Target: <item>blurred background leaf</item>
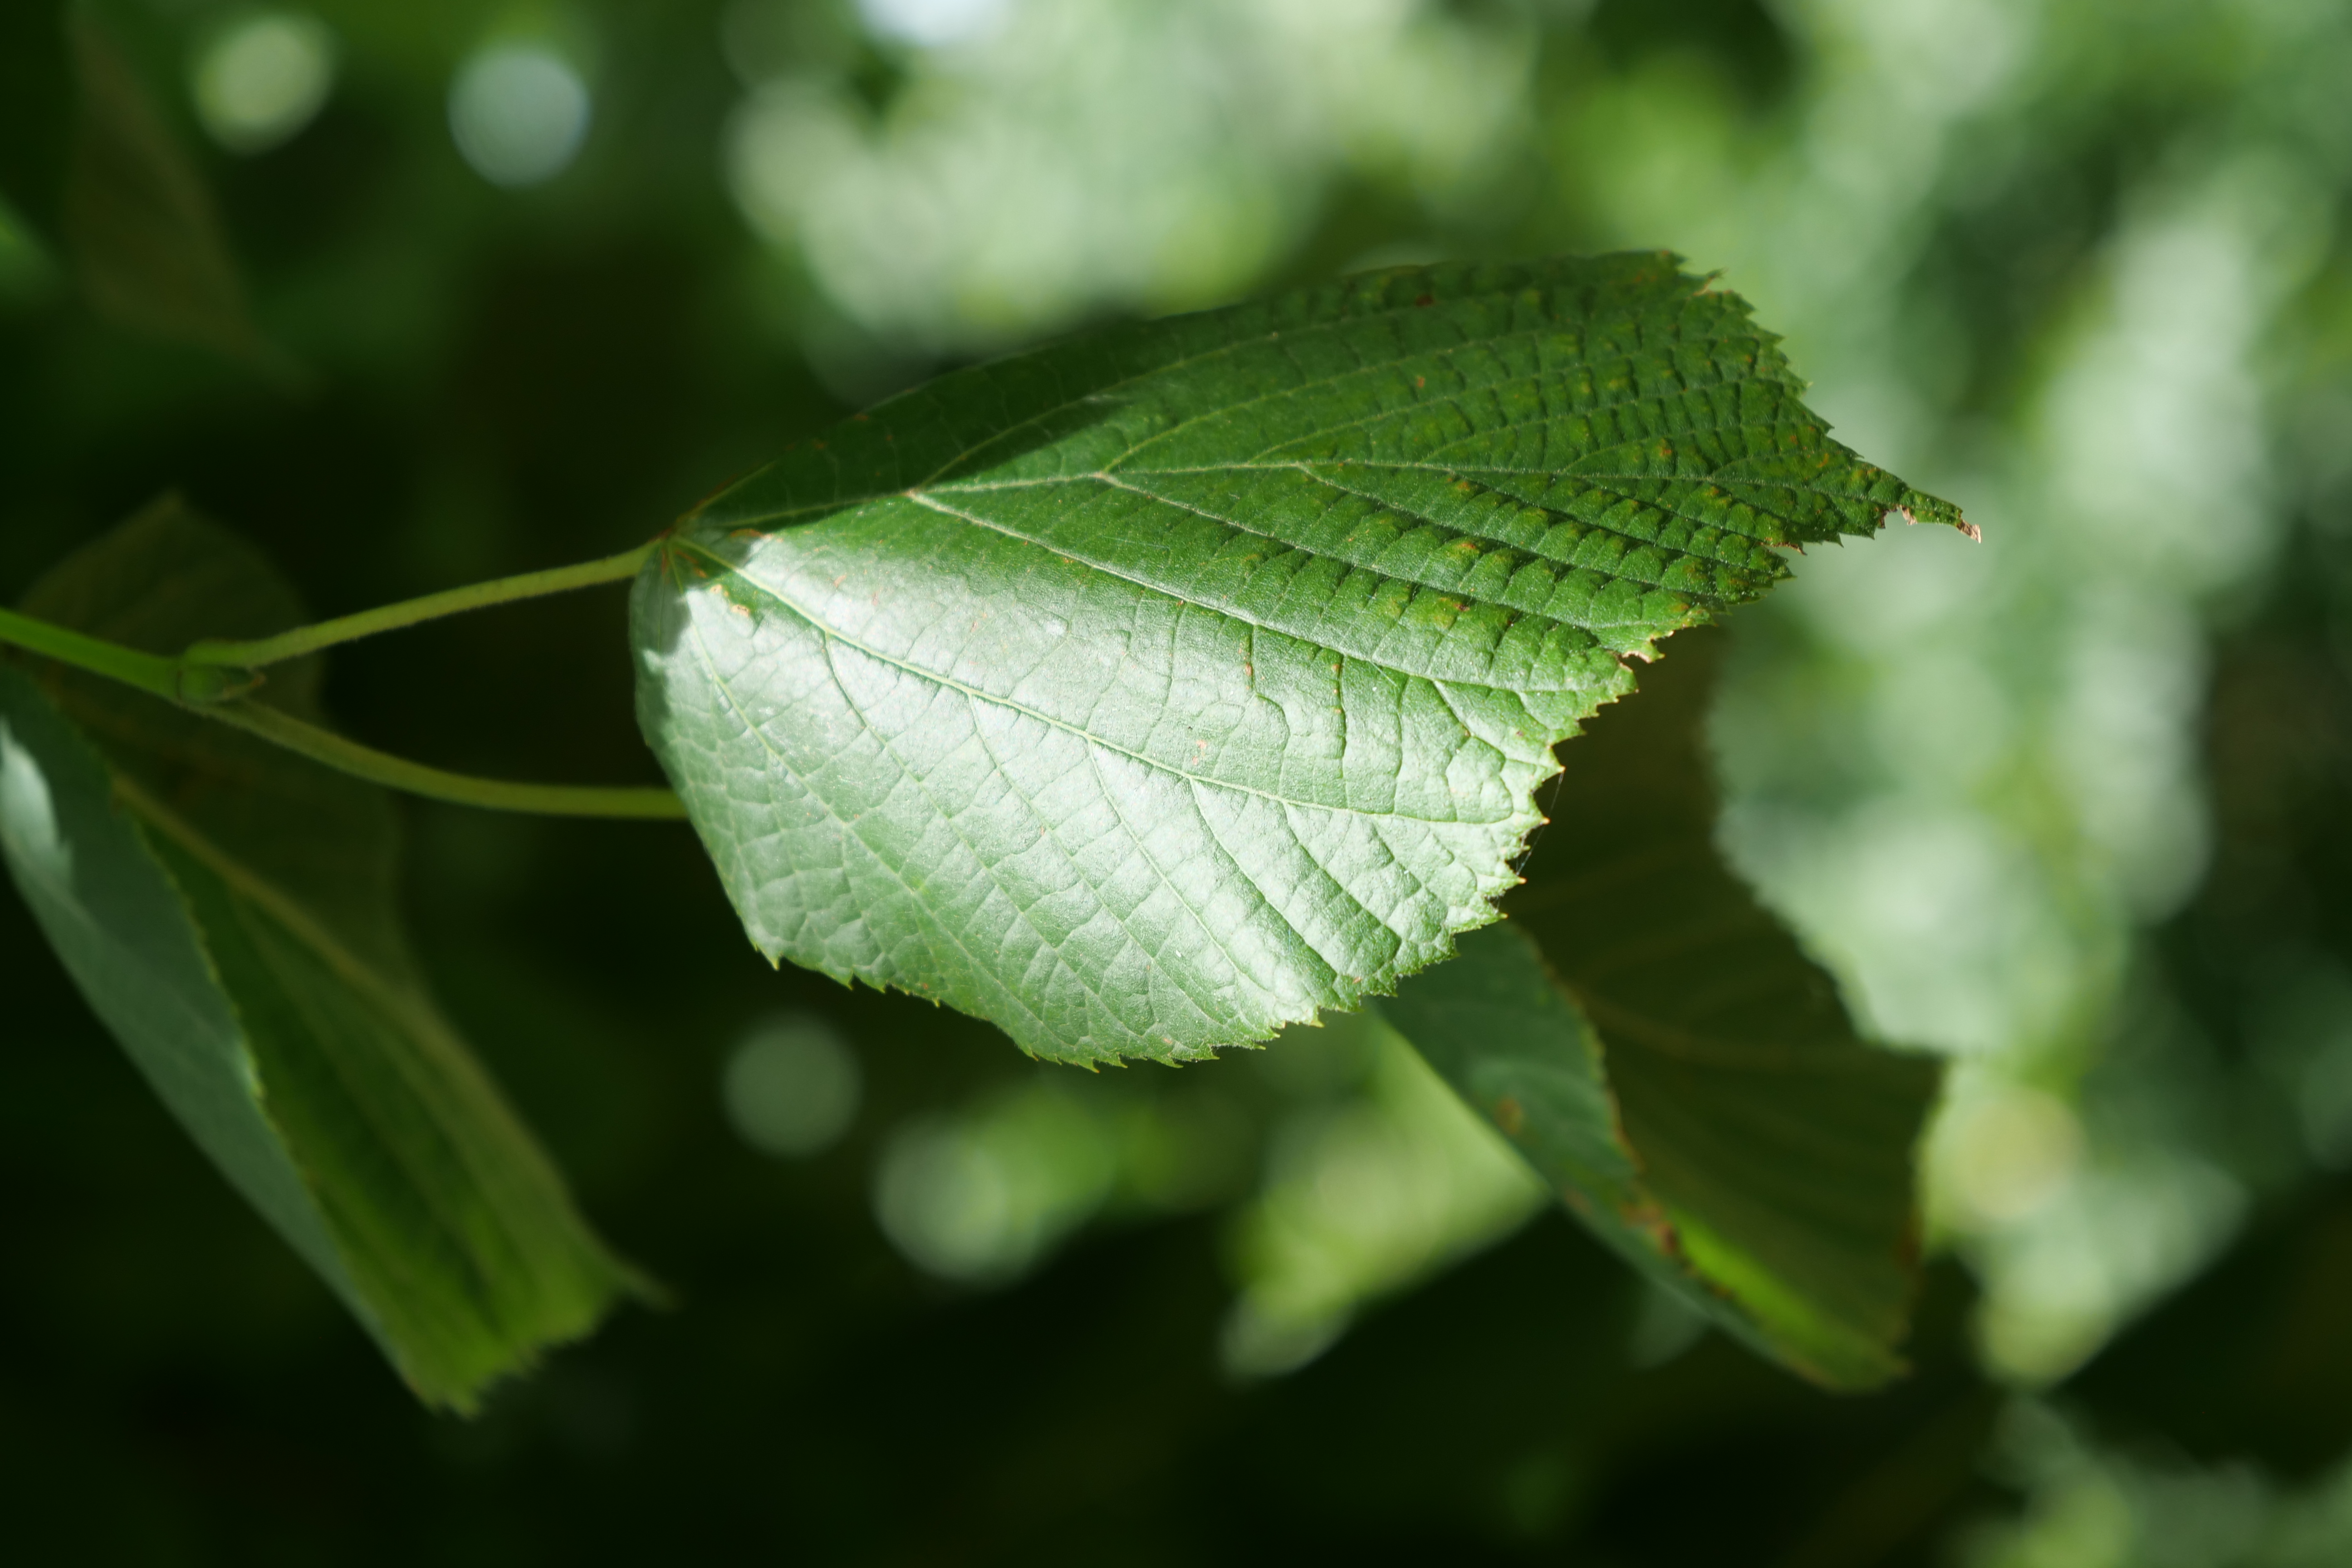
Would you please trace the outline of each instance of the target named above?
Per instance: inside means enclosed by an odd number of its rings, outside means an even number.
[[[426,1405],[470,1413],[489,1384],[530,1369],[547,1346],[585,1335],[617,1300],[647,1290],[582,1224],[558,1175],[424,990],[397,914],[397,832],[389,795],[151,697],[73,670],[11,659],[8,867],[87,999],[197,1144],[341,1299]],[[249,548],[168,495],[44,574],[23,602],[33,616],[152,654],[180,649],[205,636],[264,636],[302,622],[299,597]],[[315,660],[281,665],[257,700],[317,722]]]
[[[1719,632],[1696,632],[1663,648],[1634,695],[1607,708],[1559,751],[1565,769],[1546,807],[1555,819],[1522,862],[1526,883],[1504,900],[1505,923],[1463,937],[1460,958],[1409,980],[1375,1008],[1505,1134],[1595,1233],[1693,1311],[1829,1388],[1871,1389],[1898,1376],[1918,1270],[1916,1146],[1941,1079],[1937,1064],[1858,1039],[1828,977],[1722,861],[1712,840],[1717,810],[1704,729],[1723,648]]]
[[[63,201],[62,229],[74,258],[79,282],[93,310],[122,327],[197,345],[265,366],[275,363],[254,325],[217,212],[202,177],[157,111],[131,65],[88,11],[68,13],[68,35],[78,100]]]

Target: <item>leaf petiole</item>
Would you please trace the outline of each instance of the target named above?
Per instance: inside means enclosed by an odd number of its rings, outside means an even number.
[[[193,709],[336,770],[414,795],[478,807],[546,815],[614,818],[683,819],[686,814],[677,795],[666,787],[610,787],[541,784],[488,779],[444,771],[374,750],[263,704],[240,700]]]
[[[407,793],[478,807],[546,815],[633,819],[682,819],[686,814],[676,794],[665,787],[600,787],[517,783],[456,773],[382,752],[266,705],[244,700],[261,681],[255,668],[350,640],[452,614],[625,578],[634,574],[654,547],[650,544],[604,560],[480,584],[250,641],[199,643],[180,658],[147,653],[0,607],[0,645],[11,645],[140,690],[249,732],[335,770]]]
[[[656,546],[652,542],[619,554],[594,561],[475,584],[289,630],[268,637],[245,641],[204,640],[191,647],[182,658],[185,665],[254,669],[357,639],[469,611],[633,577]]]
[[[0,644],[12,645],[168,700],[178,700],[178,661],[169,658],[145,653],[0,607]]]

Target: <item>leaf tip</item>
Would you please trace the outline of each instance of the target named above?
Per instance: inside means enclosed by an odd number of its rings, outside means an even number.
[[[1947,524],[1972,542],[1981,542],[1982,533],[1978,526],[1967,521],[1958,507],[1933,496],[1912,490],[1901,500],[1886,507],[1880,514],[1881,524],[1889,515],[1899,515],[1908,526],[1929,522]]]

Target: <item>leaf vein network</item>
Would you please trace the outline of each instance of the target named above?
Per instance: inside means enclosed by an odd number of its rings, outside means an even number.
[[[1337,374],[1307,379],[1186,416],[1137,441],[1111,463],[1116,467],[1128,467],[1138,453],[1207,421],[1228,419],[1244,411],[1342,385],[1349,381],[1394,370],[1416,362],[1448,361],[1464,353],[1483,350],[1500,358],[1512,347],[1524,344],[1540,351],[1543,330],[1526,330],[1466,339],[1447,347],[1416,347],[1380,360],[1366,360],[1357,344],[1346,342],[1359,363]],[[1438,397],[1387,408],[1309,430],[1263,449],[1261,453],[1422,410],[1454,408],[1465,399],[1544,378],[1540,371],[1530,373],[1511,365],[1504,375],[1455,388]],[[1604,413],[1646,402],[1665,400],[1664,395],[1637,393],[1570,411],[1579,415]],[[1706,345],[1749,340],[1733,336],[1685,339],[1676,333],[1675,341]],[[1638,356],[1627,353],[1603,363],[1633,364]],[[1711,390],[1729,383],[1710,381],[1685,391]],[[1516,425],[1485,427],[1498,433]]]
[[[1729,388],[1737,384],[1727,377],[1687,382],[1675,393],[1639,392],[1542,413],[1528,418],[1475,426],[1466,433],[1439,445],[1437,452],[1464,443],[1574,418],[1591,418],[1646,405],[1664,406],[1698,394]],[[1287,447],[1427,410],[1449,408],[1468,415],[1458,405],[1468,398],[1503,391],[1519,384],[1542,384],[1543,374],[1515,372],[1507,376],[1459,388],[1443,396],[1394,408],[1388,408],[1294,436],[1227,466],[1250,467]],[[1671,435],[1696,434],[1741,426],[1716,424],[1675,426]],[[1132,470],[1139,472],[1182,472],[1182,468],[1155,468]],[[1461,346],[1492,345],[1494,339]],[[1125,468],[1132,451],[1116,461]],[[1397,361],[1376,367],[1385,369],[1406,362]],[[1369,461],[1369,459],[1318,459],[1322,460]],[[1440,351],[1450,355],[1456,350]]]
[[[1034,1025],[1045,1026],[1046,1020],[1011,987],[997,979],[953,931],[945,929],[931,915],[923,896],[908,881],[903,872],[858,830],[856,817],[843,817],[822,795],[811,792],[824,805],[826,813],[905,892],[913,907],[920,912],[926,947],[931,946],[928,931],[939,929],[963,956],[974,974],[986,977],[986,983],[1010,999]],[[736,699],[730,685],[719,673],[707,643],[698,629],[693,631],[696,650],[713,689],[718,691],[745,731],[755,737],[781,770],[792,773],[791,765]],[[856,709],[833,665],[827,642],[827,673],[853,711]],[[824,638],[830,637],[829,629],[805,616],[802,617]]]
[[[1051,955],[1055,969],[1072,977],[1101,1006],[1108,1016],[1118,1019],[1118,1011],[1100,988],[1075,965],[1063,957],[1062,944],[1053,941],[1034,918],[1031,905],[1024,905],[1001,875],[997,862],[983,852],[965,833],[957,812],[950,811],[932,792],[925,776],[908,763],[886,734],[866,713],[850,690],[834,661],[833,649],[837,642],[863,652],[866,651],[849,639],[838,637],[828,628],[811,622],[812,626],[818,632],[824,653],[827,671],[836,690],[866,733],[871,735],[890,759],[899,776],[910,784],[929,804],[937,818],[947,826],[970,854],[990,883],[1004,899],[1007,904],[1035,940],[1040,950]],[[1014,795],[1039,823],[1045,826],[1032,803],[1013,790]],[[961,950],[977,964],[977,961],[959,938],[953,938]],[[990,973],[990,981],[1001,990],[1011,991]],[[999,768],[998,773],[1010,790],[1012,782]],[[1108,905],[1097,896],[1097,906],[1108,910]],[[827,803],[828,813],[842,820]],[[880,858],[880,854],[868,844],[867,848]],[[1099,894],[1099,889],[1088,883],[1090,889]],[[989,751],[982,737],[982,751]],[[974,734],[979,737],[979,729],[975,724]],[[995,760],[992,752],[989,752],[992,763]],[[1031,1009],[1033,1018],[1038,1016]]]
[[[1140,937],[1127,915],[1115,907],[1103,884],[1087,877],[1068,844],[1064,841],[1057,826],[1030,797],[1019,790],[985,732],[975,725],[975,735],[996,773],[1059,853],[1070,870],[1095,896],[1095,904],[1117,922],[1130,944],[1158,963],[1166,943],[1155,946]],[[1097,749],[1090,745],[1083,748],[1101,798],[1110,803],[1129,846],[1150,868],[1159,884],[1169,889],[1200,921],[1203,931],[1213,934],[1213,927],[1192,908],[1190,901],[1150,850],[1140,835],[1128,823],[1117,797],[1101,778]],[[1179,988],[1205,1018],[1217,1016],[1213,998],[1203,999],[1177,966],[1160,973],[1172,974]],[[1087,988],[1115,1018],[1118,1016],[1108,998],[1089,984]],[[1030,927],[1043,942],[1045,934],[1030,921]],[[980,851],[966,839],[966,845],[978,858]],[[1059,944],[1054,944],[1058,962]]]
[[[1387,671],[1407,680],[1423,681],[1437,679],[1368,654],[1350,653],[1265,624],[1228,605],[1209,605],[1188,597],[1161,584],[1093,558],[1078,554],[1068,546],[1037,539],[999,521],[951,508],[924,493],[910,493],[907,499],[942,513],[994,531],[1190,607],[1265,630]],[[1503,692],[1517,697],[1523,692],[1575,693],[1586,689],[1577,686],[1545,687],[1507,685],[1447,676],[1457,684]],[[1285,540],[1276,540],[1303,555],[1318,559],[1315,552]],[[1410,582],[1368,567],[1360,568],[1391,581]],[[740,565],[729,569],[741,574]]]
[[[1275,804],[1367,817],[1398,818],[1423,822],[1433,826],[1476,825],[1479,819],[1422,817],[1402,812],[1373,812],[1351,805],[1311,800],[1295,800],[1234,781],[1201,775],[1170,763],[1138,753],[1069,721],[889,655],[833,627],[779,591],[737,567],[730,568],[747,584],[784,609],[827,638],[914,677],[956,691],[968,698],[1023,714],[1158,772],[1181,777],[1203,786],[1251,795]],[[1424,680],[1428,678],[1391,669],[1407,679]],[[712,679],[725,684],[713,668]],[[774,754],[773,747],[762,738],[762,742]]]

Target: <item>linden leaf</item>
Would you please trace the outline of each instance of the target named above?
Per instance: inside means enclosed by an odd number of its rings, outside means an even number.
[[[902,988],[992,1020],[1033,1054],[1067,1060],[1194,1058],[1389,990],[1495,916],[1560,739],[1633,684],[1625,657],[1767,588],[1786,572],[1779,549],[1875,529],[1890,510],[1960,525],[1956,510],[1856,458],[1799,401],[1800,384],[1743,303],[1652,253],[1521,265],[1397,268],[1254,304],[1099,331],[940,378],[794,449],[698,509],[648,562],[633,603],[641,720],[759,950],[840,978]]]
[[[1941,1080],[1937,1062],[1871,1046],[1857,1036],[1832,982],[1714,848],[1715,798],[1702,739],[1717,633],[1675,646],[1634,700],[1601,716],[1574,747],[1522,887],[1505,901],[1506,921],[1465,940],[1459,959],[1406,983],[1378,1009],[1475,1109],[1490,1119],[1597,1236],[1734,1335],[1823,1384],[1865,1389],[1895,1376],[1918,1269],[1915,1146]]]
[[[35,675],[0,664],[0,858],[90,1005],[208,1157],[338,1294],[424,1400],[469,1411],[488,1384],[529,1366],[546,1347],[586,1333],[615,1301],[647,1287],[602,1245],[574,1210],[561,1177],[426,994],[397,922],[394,817],[385,793],[141,693],[53,667]],[[25,605],[43,618],[152,651],[175,650],[202,635],[262,636],[301,619],[289,590],[251,550],[167,500],[68,560],[37,585]],[[276,668],[266,699],[312,718],[316,670],[306,662]]]

